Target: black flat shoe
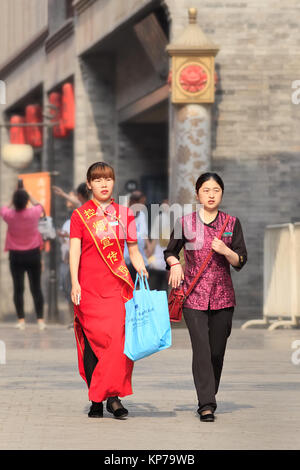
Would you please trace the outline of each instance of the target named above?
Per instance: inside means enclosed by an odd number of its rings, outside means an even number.
[[[125,418],[128,414],[128,410],[121,405],[121,400],[117,397],[109,397],[107,400],[106,404],[106,408],[108,412],[113,414],[115,418],[120,419]]]
[[[213,413],[205,414],[201,414],[200,412],[200,420],[204,422],[214,422],[215,418]]]
[[[93,418],[102,418],[103,416],[103,403],[101,402],[92,402],[88,415],[88,417]]]

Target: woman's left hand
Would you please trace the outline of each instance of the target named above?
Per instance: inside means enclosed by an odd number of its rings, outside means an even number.
[[[216,252],[223,255],[226,255],[228,251],[228,248],[226,244],[221,240],[216,237],[213,240],[212,245],[212,249]]]
[[[142,267],[137,270],[138,273],[141,277],[144,276],[148,279],[149,277],[149,275],[145,266]]]

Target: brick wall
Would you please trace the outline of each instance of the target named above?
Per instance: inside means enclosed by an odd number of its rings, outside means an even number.
[[[97,161],[105,161],[113,166],[116,156],[116,144],[115,99],[113,92],[114,88],[114,63],[112,59],[108,57],[96,57],[98,56],[87,59],[79,60],[76,67],[75,80],[76,120],[75,147],[75,153],[76,157],[74,178],[76,186],[86,179],[86,173],[88,166]]]

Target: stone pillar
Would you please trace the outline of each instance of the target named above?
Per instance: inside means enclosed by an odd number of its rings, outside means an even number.
[[[202,173],[210,170],[211,162],[211,110],[210,105],[198,104],[188,104],[184,105],[172,105],[172,119],[171,140],[172,138],[170,161],[169,193],[170,203],[189,204],[195,201],[195,184],[198,176]]]

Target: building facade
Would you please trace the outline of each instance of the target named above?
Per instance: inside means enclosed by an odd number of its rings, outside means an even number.
[[[215,101],[211,108],[211,156],[208,167],[222,176],[225,186],[222,209],[241,219],[250,259],[243,271],[233,274],[237,297],[236,318],[247,319],[261,317],[263,305],[263,239],[265,226],[300,220],[300,204],[297,190],[300,178],[300,144],[297,129],[300,107],[292,102],[292,83],[299,78],[299,28],[296,20],[300,7],[296,0],[267,0],[263,3],[256,0],[195,0],[191,3],[184,0],[29,0],[2,0],[0,23],[0,79],[6,84],[6,103],[1,105],[1,122],[7,121],[12,114],[23,114],[26,104],[39,103],[46,115],[49,111],[49,93],[61,90],[64,83],[73,83],[75,98],[75,128],[65,139],[54,139],[54,166],[58,173],[55,183],[68,191],[84,181],[87,167],[95,161],[103,160],[113,165],[117,173],[116,196],[126,194],[131,186],[145,191],[148,203],[159,203],[168,196],[171,202],[194,202],[194,182],[205,169],[194,154],[192,166],[189,152],[183,145],[179,152],[174,151],[175,128],[168,80],[170,63],[165,47],[186,27],[188,7],[198,8],[198,22],[205,34],[220,46],[216,61],[217,83]],[[4,294],[12,290],[6,253],[2,253],[6,226],[1,224],[1,302],[0,319],[13,312],[12,299]],[[9,202],[18,174],[1,161],[1,205]],[[50,167],[45,129],[45,146],[35,151],[34,158],[26,172],[46,170]],[[63,223],[65,215],[64,202],[56,199],[57,227]],[[8,140],[8,131],[2,128],[2,143]],[[180,196],[173,189],[182,184]],[[181,175],[183,166],[189,169],[187,175]]]

